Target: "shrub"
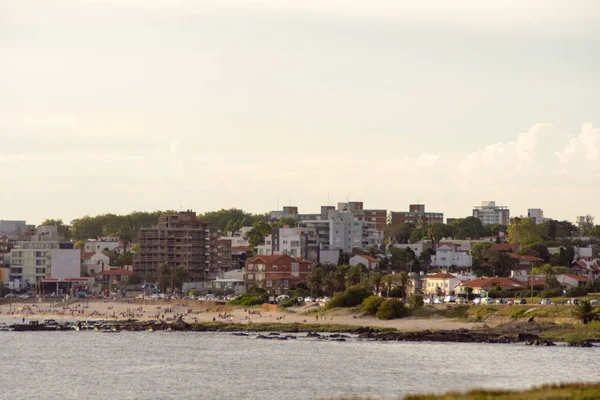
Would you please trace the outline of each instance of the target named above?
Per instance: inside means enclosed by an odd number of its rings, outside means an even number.
[[[549,289],[541,291],[540,296],[541,297],[545,298],[556,297],[562,296],[563,294],[561,289]]]
[[[413,308],[419,308],[423,306],[424,304],[423,298],[421,295],[417,294],[410,296],[409,301],[409,305]]]
[[[268,293],[262,289],[257,290],[259,291],[254,291],[250,292],[250,291],[234,299],[229,302],[230,305],[234,305],[249,306],[260,305],[268,302]]]
[[[380,306],[385,300],[384,298],[378,296],[372,295],[365,299],[362,303],[362,311],[367,314],[372,315],[376,315],[377,310]]]
[[[331,299],[326,305],[326,309],[344,307],[344,296],[342,292],[339,292],[334,294],[334,295]]]
[[[583,287],[572,287],[568,289],[567,288],[566,295],[568,297],[575,297],[588,295],[587,294],[590,288],[587,285]]]
[[[298,299],[296,298],[289,298],[281,303],[281,306],[286,307],[292,307],[298,304]]]
[[[376,318],[386,320],[397,318],[404,316],[404,303],[396,299],[387,299],[380,305],[376,313]]]
[[[327,304],[326,308],[328,309],[340,307],[353,307],[361,304],[365,299],[371,295],[371,292],[367,290],[364,286],[356,285],[348,288],[343,292],[335,294],[331,300]]]

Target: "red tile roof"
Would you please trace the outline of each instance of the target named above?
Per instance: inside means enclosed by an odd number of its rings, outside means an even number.
[[[503,290],[514,289],[520,289],[526,287],[522,283],[509,278],[499,277],[496,278],[478,278],[471,281],[464,282],[466,281],[461,282],[462,285],[468,287],[489,289],[490,288],[495,288],[498,284]]]
[[[121,268],[118,269],[104,270],[103,270],[99,272],[100,275],[117,276],[133,275],[133,271],[131,271]]]
[[[579,282],[587,282],[590,280],[587,278],[583,277],[573,274],[567,273],[563,273],[565,274],[559,274],[576,280]]]
[[[380,260],[369,255],[358,255],[358,256],[363,258],[370,262],[379,262]]]
[[[89,259],[97,253],[93,252],[82,252],[81,257],[81,259]]]
[[[425,276],[424,278],[427,279],[448,279],[455,278],[457,277],[453,275],[448,273],[437,273],[437,274]]]
[[[517,260],[522,261],[544,261],[543,259],[538,257],[526,255],[519,255],[512,253],[507,253],[509,256]]]
[[[491,246],[490,250],[500,252],[511,252],[515,249],[515,245],[511,243],[496,243]]]

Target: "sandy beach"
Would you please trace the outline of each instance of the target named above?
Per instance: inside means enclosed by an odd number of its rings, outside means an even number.
[[[108,300],[80,301],[64,305],[60,300],[55,302],[35,303],[22,303],[4,304],[0,306],[0,320],[6,323],[50,319],[89,320],[99,320],[103,319],[120,320],[132,318],[140,320],[156,319],[170,321],[181,315],[188,322],[207,322],[216,321],[221,322],[246,323],[311,323],[394,328],[406,331],[472,328],[482,326],[482,323],[470,323],[456,320],[441,318],[420,319],[408,318],[385,321],[370,317],[360,317],[356,314],[334,315],[334,313],[297,313],[260,309],[246,309],[239,307],[220,307],[215,311],[214,305],[193,302],[171,301],[157,302],[148,300],[145,305],[142,301],[118,302]]]

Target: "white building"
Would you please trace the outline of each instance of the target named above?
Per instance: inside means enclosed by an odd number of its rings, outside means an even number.
[[[545,218],[543,214],[543,210],[541,209],[528,209],[528,218],[532,218],[535,220],[536,224],[541,224],[545,222],[550,220],[550,218]]]
[[[378,268],[379,266],[379,259],[372,257],[368,255],[355,255],[349,259],[349,265],[352,266],[362,265],[366,266],[369,270],[373,270]]]
[[[274,254],[273,253],[272,248],[272,235],[267,235],[264,240],[264,244],[256,246],[257,251],[256,255],[262,255],[266,256]]]
[[[95,252],[102,252],[106,250],[111,251],[115,250],[115,251],[119,252],[120,248],[120,242],[117,240],[87,240],[84,245],[84,252],[88,253]]]
[[[334,210],[329,211],[329,217],[332,221],[332,242],[329,247],[341,249],[345,252],[351,252],[353,248],[360,248],[367,249],[371,247],[379,247],[383,242],[383,233],[375,228],[375,224],[371,222],[359,220],[350,212],[342,212]]]
[[[278,229],[274,238],[273,236],[275,251],[276,254],[287,254],[293,257],[300,257],[307,258],[307,235],[302,228],[294,228],[284,227]]]
[[[460,251],[456,251],[454,247],[443,245],[436,248],[436,254],[431,256],[431,265],[436,267],[449,268],[447,267],[470,268],[472,265],[472,256],[466,252]]]
[[[105,269],[110,269],[109,261],[110,261],[109,257],[101,252],[85,252],[80,256],[86,269],[89,274],[94,275]]]
[[[477,218],[481,220],[483,225],[490,225],[499,224],[507,226],[510,221],[510,210],[505,206],[496,206],[495,201],[483,201],[481,206],[475,206],[473,209],[473,217]]]
[[[219,239],[231,240],[231,248],[238,247],[246,247],[250,246],[249,242],[247,241],[246,236],[252,228],[250,227],[243,227],[239,230],[234,232],[228,232],[229,236],[223,236]]]

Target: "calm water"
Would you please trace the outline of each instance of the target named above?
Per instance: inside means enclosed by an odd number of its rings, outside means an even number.
[[[600,377],[600,348],[584,349],[562,347],[542,348],[508,345],[372,342],[354,341],[338,343],[305,339],[276,341],[234,336],[230,334],[157,332],[115,334],[88,331],[84,332],[0,332],[0,374],[1,380],[0,399],[308,399],[333,397],[343,395],[370,395],[385,398],[396,397],[403,394],[457,389],[462,390],[472,387],[519,388],[561,381],[597,381]]]

